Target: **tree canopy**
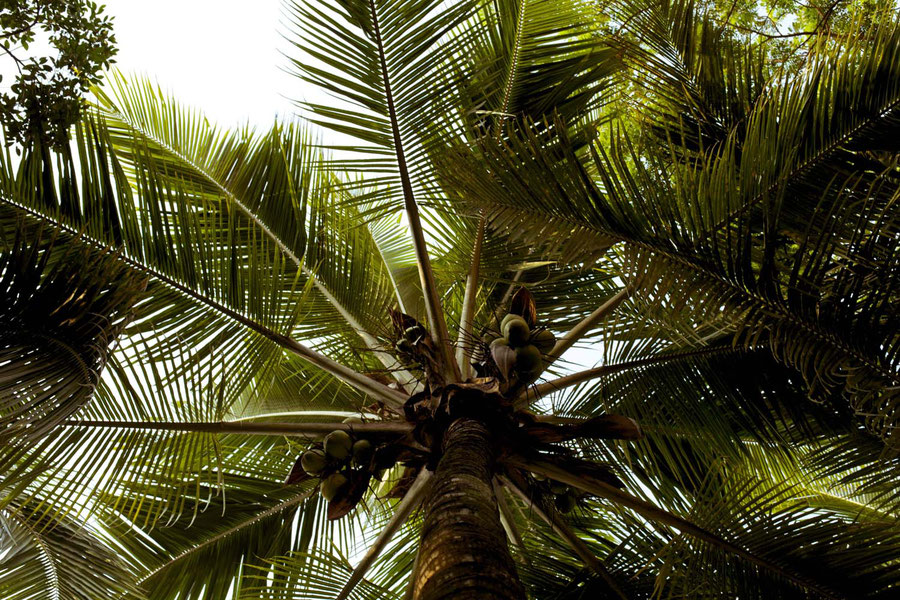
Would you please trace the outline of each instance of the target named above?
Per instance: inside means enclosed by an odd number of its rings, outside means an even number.
[[[131,599],[441,598],[440,576],[462,572],[491,598],[892,598],[900,585],[900,464],[897,433],[900,372],[900,14],[894,1],[817,4],[665,1],[438,0],[286,2],[284,23],[295,50],[289,61],[300,80],[331,93],[334,103],[302,106],[306,120],[276,122],[269,131],[223,130],[147,81],[112,73],[61,148],[26,144],[18,161],[7,151],[0,164],[0,584],[4,598]],[[469,511],[484,528],[448,536],[441,517]],[[445,550],[460,542],[500,550],[472,556]],[[323,147],[320,126],[353,140]]]
[[[15,81],[0,96],[0,120],[4,124],[7,143],[32,143],[36,140],[59,147],[68,141],[69,128],[78,120],[82,106],[82,96],[92,85],[101,83],[101,69],[109,69],[116,51],[111,18],[104,14],[104,8],[89,0],[8,0],[0,4],[0,47],[6,59],[13,61],[17,70]],[[35,54],[30,47],[36,44],[40,53],[42,44],[57,52],[56,56]]]

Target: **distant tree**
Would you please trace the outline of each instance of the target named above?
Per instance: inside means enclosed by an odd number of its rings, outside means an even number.
[[[0,114],[6,134],[6,143],[29,142],[36,137],[58,148],[67,140],[69,127],[79,118],[83,94],[91,85],[99,82],[101,70],[109,67],[116,52],[111,18],[103,13],[104,7],[87,0],[1,0],[0,5],[0,50],[15,63],[18,71],[15,82],[7,92],[0,93]],[[45,56],[38,53],[28,54],[36,42],[41,42],[45,38],[51,48],[58,51],[56,56]]]

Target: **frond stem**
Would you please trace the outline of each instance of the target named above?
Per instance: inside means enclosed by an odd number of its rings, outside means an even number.
[[[37,546],[46,558],[47,572],[51,590],[54,600],[60,600],[59,566],[55,557],[42,534],[33,527],[25,518],[21,518],[13,513],[7,512],[7,515],[16,519],[17,523],[22,526],[30,532]]]
[[[518,528],[515,523],[513,512],[506,498],[503,488],[504,479],[498,475],[492,482],[497,503],[501,519],[501,523],[505,528],[510,539],[522,552],[522,556],[527,563],[531,563],[525,548],[524,541]]]
[[[270,423],[225,422],[156,422],[77,420],[62,421],[61,425],[69,427],[114,428],[133,430],[167,431],[201,433],[228,434],[233,433],[251,435],[317,437],[322,437],[335,430],[341,430],[369,434],[405,434],[412,431],[414,425],[404,422],[343,423],[339,422],[292,423],[288,422]]]
[[[502,104],[499,112],[504,115],[508,113],[513,88],[515,84],[521,50],[521,46],[525,21],[526,7],[526,0],[520,0],[518,7],[518,15],[509,71],[505,83]],[[498,127],[498,140],[502,130]],[[501,124],[502,122],[506,119],[501,119]]]
[[[401,408],[407,397],[402,393],[376,381],[309,348],[289,337],[279,333],[211,299],[204,296],[166,275],[149,267],[126,255],[119,254],[118,259],[131,267],[152,277],[237,322],[294,354],[299,356],[309,363],[331,374],[354,388],[383,402],[390,407],[396,409]],[[58,221],[6,198],[0,197],[1,201],[31,216],[79,238],[100,249],[109,250],[108,245],[89,237]]]
[[[470,270],[467,278],[457,342],[456,356],[462,380],[467,380],[470,375],[471,369],[465,346],[473,336],[475,306],[477,298],[479,276],[482,248],[485,230],[486,218],[482,212],[479,222],[472,254]]]
[[[649,366],[699,356],[704,356],[714,354],[723,354],[742,351],[731,346],[714,346],[685,352],[666,354],[659,354],[654,356],[615,364],[596,367],[565,376],[534,386],[525,391],[516,401],[516,407],[524,406],[554,392],[607,375],[645,366]]]
[[[460,374],[452,353],[450,340],[428,252],[417,204],[414,196],[392,93],[376,4],[373,0],[369,0],[370,15],[372,20],[372,32],[377,49],[385,95],[404,200],[405,209],[414,245],[423,293],[426,313],[431,335],[437,344],[445,373],[452,381],[458,381]]]
[[[256,515],[251,518],[205,540],[178,554],[139,578],[136,583],[140,585],[162,571],[181,560],[219,541],[253,525],[266,518],[274,515],[305,500],[315,493],[315,489],[306,491],[280,503]]]
[[[661,259],[690,270],[707,280],[728,287],[751,302],[764,306],[772,317],[782,319],[802,330],[810,336],[853,359],[860,362],[863,366],[892,381],[896,384],[900,384],[900,373],[885,368],[877,360],[865,354],[841,339],[835,334],[819,327],[817,323],[812,323],[799,317],[787,309],[783,304],[762,296],[761,294],[748,289],[718,273],[713,266],[697,262],[661,247],[603,227],[592,226],[588,229],[652,254]],[[564,223],[581,227],[584,225],[570,218],[556,218]],[[546,219],[546,215],[516,207],[513,209],[521,213],[532,213]]]
[[[233,192],[191,159],[129,119],[127,115],[120,112],[110,101],[109,106],[103,109],[113,113],[129,127],[143,137],[157,144],[170,153],[218,190],[241,212],[256,225],[265,236],[272,240],[281,251],[313,282],[315,288],[338,312],[347,323],[360,337],[369,349],[374,351],[378,349],[377,340],[366,331],[355,317],[341,304],[298,255],[270,228],[243,203]],[[389,371],[393,372],[398,382],[406,388],[413,377],[407,372],[399,372],[395,369],[400,366],[392,356],[381,353],[376,353],[379,359]],[[296,195],[292,178],[287,177],[291,195]],[[287,159],[279,138],[283,161],[287,169]]]
[[[552,362],[557,359],[617,308],[626,299],[631,296],[638,284],[630,283],[577,324],[558,341],[547,357],[548,361]]]
[[[339,593],[335,600],[346,600],[355,587],[362,579],[368,570],[396,533],[402,526],[412,512],[424,497],[428,489],[428,484],[433,473],[424,467],[418,475],[410,488],[397,506],[389,522],[381,532],[353,571],[350,577]]]
[[[836,149],[845,145],[858,133],[867,127],[881,119],[900,106],[900,97],[887,105],[879,112],[865,119],[854,128],[834,140],[824,148],[781,177],[767,188],[764,192],[759,193],[749,201],[730,213],[702,236],[706,238],[719,232],[736,218],[758,204],[764,199],[771,196],[773,192],[793,178],[802,174],[821,162]]]
[[[602,578],[612,593],[621,600],[629,600],[609,571],[587,546],[562,519],[541,507],[539,502],[535,502],[527,493],[505,477],[501,476],[500,479],[504,486],[520,498],[527,506],[553,529],[572,549],[585,564],[589,568]]]

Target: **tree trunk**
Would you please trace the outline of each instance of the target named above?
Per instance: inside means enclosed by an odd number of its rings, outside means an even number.
[[[448,429],[444,438],[444,453],[438,465],[425,506],[425,518],[414,580],[414,600],[523,600],[525,596],[508,549],[506,535],[500,521],[492,484],[494,452],[489,432],[483,424],[471,419],[458,419]]]

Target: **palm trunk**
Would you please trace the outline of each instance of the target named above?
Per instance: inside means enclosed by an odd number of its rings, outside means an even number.
[[[500,521],[492,484],[494,450],[488,429],[481,423],[471,419],[458,419],[448,429],[444,438],[444,453],[439,463],[425,506],[425,517],[414,579],[414,600],[523,600],[525,596],[507,545],[507,538]]]

